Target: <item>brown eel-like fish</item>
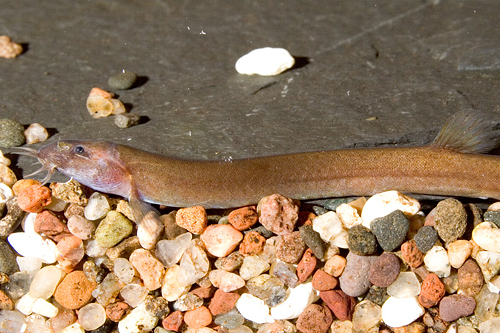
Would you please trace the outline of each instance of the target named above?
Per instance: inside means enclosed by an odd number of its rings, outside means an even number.
[[[108,142],[90,141],[60,140],[42,147],[38,150],[26,149],[19,153],[39,158],[43,170],[48,170],[47,181],[55,169],[85,185],[102,192],[114,194],[128,198],[134,210],[148,211],[144,202],[180,207],[199,205],[209,208],[232,208],[257,203],[262,197],[275,193],[296,199],[307,199],[346,196],[370,195],[387,190],[437,195],[500,198],[500,157],[481,154],[497,147],[499,132],[472,110],[458,112],[448,121],[432,144],[423,147],[350,149],[302,153],[225,161],[211,161],[185,160],[167,157]]]

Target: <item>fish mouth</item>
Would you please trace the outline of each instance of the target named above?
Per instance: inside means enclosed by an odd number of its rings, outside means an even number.
[[[56,169],[56,166],[44,159],[40,157],[39,151],[31,148],[23,147],[13,147],[12,153],[18,155],[28,156],[37,158],[38,161],[32,164],[40,163],[41,167],[35,171],[29,174],[22,176],[25,178],[34,176],[39,174],[47,170],[47,174],[41,181],[42,184],[46,184],[50,179]]]

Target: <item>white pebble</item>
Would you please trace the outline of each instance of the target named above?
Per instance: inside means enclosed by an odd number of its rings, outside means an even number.
[[[446,250],[441,246],[433,246],[426,254],[424,257],[424,262],[425,266],[428,271],[433,272],[440,278],[447,277],[451,274],[451,268]]]
[[[387,287],[387,291],[388,295],[401,298],[419,296],[421,289],[420,283],[415,273],[411,272],[401,272],[393,283]]]
[[[0,164],[4,164],[5,166],[9,166],[11,162],[8,158],[4,157],[4,156],[1,150],[0,151]]]
[[[95,192],[89,197],[87,206],[85,207],[84,214],[85,218],[91,220],[95,220],[100,219],[105,217],[107,213],[111,210],[108,200],[105,196],[98,192]]]
[[[122,283],[127,284],[131,282],[134,277],[136,272],[134,267],[130,261],[124,258],[118,258],[113,261],[114,266],[113,269],[115,274]]]
[[[270,76],[277,75],[290,68],[295,64],[295,60],[288,51],[282,48],[274,48],[266,47],[264,48],[256,49],[238,59],[235,65],[236,70],[241,74],[253,75],[255,74],[265,76]]]
[[[339,205],[336,210],[336,212],[343,224],[346,229],[349,229],[355,225],[363,224],[362,223],[362,219],[359,214],[357,209],[348,204],[343,204]]]
[[[14,197],[14,194],[11,188],[5,184],[0,182],[0,203],[4,203],[6,202],[13,197]]]
[[[137,236],[142,247],[149,250],[153,249],[162,235],[164,230],[164,226],[162,222],[156,217],[156,213],[150,212],[144,216],[144,218],[138,223],[137,232]]]
[[[319,294],[312,286],[312,282],[301,284],[294,288],[290,288],[288,297],[285,301],[271,308],[271,315],[275,320],[292,319],[296,318],[304,311],[306,307],[318,300]]]
[[[270,266],[268,262],[262,259],[257,256],[246,256],[243,261],[243,263],[239,270],[239,274],[244,280],[248,280],[259,275],[264,272],[268,270]]]
[[[43,316],[51,318],[56,316],[58,313],[58,308],[44,299],[38,298],[33,304],[32,308],[32,312],[35,313],[39,314]]]
[[[335,236],[330,240],[329,244],[336,247],[341,248],[347,249],[348,247],[348,233],[346,230],[342,230],[339,234]]]
[[[39,258],[18,256],[17,258],[16,256],[16,261],[18,265],[19,269],[19,271],[24,272],[31,272],[36,271],[40,269],[42,265],[42,260]]]
[[[498,275],[493,278],[487,284],[489,290],[493,293],[500,293],[500,275]]]
[[[472,233],[472,238],[477,245],[484,249],[488,251],[500,252],[500,229],[495,226],[489,222],[483,222],[475,227]]]
[[[344,231],[343,226],[341,221],[335,212],[331,211],[314,218],[312,222],[314,231],[318,232],[323,241],[328,242],[338,235]]]
[[[36,219],[37,213],[30,213],[26,215],[25,216],[22,222],[21,221],[21,226],[24,232],[29,233],[36,233],[34,229],[34,224]]]
[[[32,144],[46,141],[48,137],[48,133],[46,129],[41,125],[37,123],[32,123],[24,132],[26,139],[27,144]]]
[[[500,253],[495,252],[491,251],[481,251],[476,254],[475,258],[474,258],[481,269],[485,281],[489,281],[496,275],[497,275],[500,270]]]
[[[106,315],[105,310],[103,306],[97,303],[91,303],[84,306],[78,310],[78,320],[80,324],[84,329],[89,331],[94,330],[98,328],[103,325],[106,319]]]
[[[400,298],[393,297],[389,297],[382,307],[382,319],[387,326],[394,327],[400,327],[405,326],[410,324],[424,314],[424,309],[419,303],[416,297]]]
[[[135,308],[123,319],[118,323],[118,329],[120,333],[148,333],[154,329],[158,321],[158,317],[151,315],[146,309],[145,303],[141,303],[140,305]]]
[[[416,200],[397,191],[387,191],[375,195],[369,198],[363,208],[361,216],[365,227],[370,228],[371,221],[376,218],[385,216],[396,210],[401,210],[406,216],[410,217],[416,214],[420,209],[420,203]]]
[[[166,268],[170,267],[177,263],[181,258],[183,254],[190,245],[192,238],[192,233],[187,232],[178,236],[172,240],[161,240],[157,243],[155,253],[157,258],[163,263]]]
[[[164,297],[167,301],[172,302],[176,301],[179,297],[190,289],[190,285],[184,285],[179,282],[179,275],[183,274],[182,269],[179,265],[174,265],[171,267],[167,268],[164,277],[163,284],[161,288],[162,297]]]
[[[3,330],[2,333],[17,333],[22,332],[26,327],[25,323],[26,319],[24,315],[17,311],[6,310],[2,310],[0,313],[0,326]]]
[[[84,242],[85,253],[90,257],[97,258],[103,256],[106,252],[108,248],[104,247],[101,246],[97,241],[93,239],[89,239]]]
[[[85,333],[85,331],[83,327],[78,323],[75,323],[68,326],[61,331],[59,332],[62,333]]]
[[[237,309],[244,318],[250,321],[261,324],[264,323],[271,323],[275,320],[270,316],[269,311],[269,306],[265,305],[264,301],[248,293],[244,293],[238,300],[236,304]]]
[[[31,283],[29,292],[32,297],[36,298],[47,299],[52,296],[56,288],[63,276],[62,270],[55,266],[45,266],[37,272],[33,279]]]
[[[55,262],[59,253],[56,244],[52,240],[43,237],[35,233],[17,232],[9,235],[7,239],[9,243],[14,249],[18,253],[23,256],[39,258],[46,264],[50,264]]]
[[[449,261],[451,266],[455,268],[460,268],[470,255],[472,251],[472,245],[469,241],[465,240],[457,240],[447,245],[447,249]]]
[[[130,305],[133,309],[143,302],[148,294],[149,290],[145,287],[134,283],[132,283],[127,285],[121,289],[120,294],[126,303]]]
[[[37,299],[38,298],[31,297],[29,293],[27,293],[21,297],[17,302],[15,306],[17,310],[25,315],[28,315],[32,313],[33,304],[34,304]]]

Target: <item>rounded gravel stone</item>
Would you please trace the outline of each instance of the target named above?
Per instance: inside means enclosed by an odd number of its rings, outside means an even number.
[[[430,250],[438,239],[438,234],[434,227],[430,226],[422,226],[418,231],[414,238],[416,245],[421,252],[425,253]]]
[[[459,287],[463,292],[465,294],[471,296],[477,295],[481,290],[483,286],[484,282],[483,274],[481,270],[476,261],[472,259],[468,259],[458,270],[458,283]]]
[[[438,233],[441,239],[448,243],[456,240],[464,234],[467,226],[467,214],[461,202],[453,198],[449,198],[439,202],[434,211],[434,227]]]
[[[16,260],[16,253],[12,249],[8,243],[1,239],[0,240],[0,272],[10,275],[19,270]]]
[[[382,287],[386,287],[393,283],[397,278],[400,272],[400,263],[399,258],[395,255],[391,253],[384,253],[376,259],[373,263],[370,268],[369,275],[370,282],[377,286]]]
[[[20,123],[12,119],[0,119],[0,147],[7,148],[15,147],[23,145],[25,143],[24,126]]]
[[[123,70],[121,73],[111,76],[108,80],[108,86],[113,89],[122,90],[130,89],[133,86],[137,79],[137,74],[133,73],[135,72],[127,71]]]
[[[298,318],[296,324],[297,328],[300,332],[307,333],[320,333],[327,332],[331,325],[333,321],[333,317],[330,309],[326,306],[315,304],[311,304],[304,310]]]
[[[353,252],[358,255],[368,255],[372,254],[376,251],[377,247],[377,242],[374,234],[367,228],[362,225],[355,225],[349,229],[348,234],[348,244],[349,250]]]
[[[299,228],[300,235],[305,244],[312,250],[317,259],[321,259],[324,257],[325,249],[325,243],[317,232],[313,230],[312,226],[308,224],[309,225],[304,225]]]
[[[443,297],[439,305],[439,315],[442,320],[449,322],[455,321],[461,317],[472,315],[474,311],[476,306],[476,302],[474,298],[470,296],[462,295],[458,294],[454,294],[449,296]]]
[[[410,224],[409,220],[403,212],[399,210],[397,210],[383,217],[374,219],[371,223],[370,227],[372,232],[374,233],[379,244],[383,249],[384,251],[389,252],[393,251],[403,243],[409,230]]]
[[[495,224],[498,227],[500,227],[500,211],[486,211],[483,216],[484,220]]]
[[[357,297],[365,293],[371,285],[369,278],[369,271],[372,264],[378,257],[376,256],[359,256],[352,252],[349,252],[346,258],[347,262],[343,272],[339,279],[341,290],[350,296]]]

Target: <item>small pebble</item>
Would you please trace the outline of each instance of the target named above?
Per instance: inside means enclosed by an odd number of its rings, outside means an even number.
[[[18,201],[17,197],[13,197],[6,202],[5,205],[7,211],[5,215],[0,221],[0,237],[4,238],[6,237],[16,230],[26,213],[18,206]],[[0,183],[0,188],[7,185]],[[2,205],[0,202],[0,206]],[[1,208],[0,211],[1,214]]]
[[[370,282],[377,286],[382,287],[386,287],[390,285],[397,279],[400,272],[400,263],[399,258],[395,255],[391,253],[386,252],[377,258],[372,264],[369,271],[369,278]]]
[[[299,230],[291,233],[283,235],[278,236],[276,243],[275,256],[279,259],[287,263],[291,263],[296,264],[301,258],[305,250],[306,246],[301,237]]]
[[[461,202],[453,198],[449,198],[439,202],[434,210],[434,227],[438,233],[440,238],[448,243],[456,240],[464,234],[467,226],[467,214]]]
[[[177,300],[179,296],[180,296],[186,292],[190,289],[190,285],[184,285],[179,282],[179,277],[181,273],[181,269],[179,265],[174,265],[167,269],[164,276],[163,284],[161,290],[162,295],[167,301],[172,302]]]
[[[210,268],[210,263],[207,254],[202,246],[202,242],[198,239],[191,241],[191,244],[186,250],[181,258],[180,265],[184,273],[179,277],[181,284],[187,286],[194,283],[201,278],[205,277]]]
[[[17,178],[13,171],[8,167],[4,164],[0,163],[0,183],[2,183],[10,187],[11,187],[17,182]]]
[[[137,79],[137,74],[134,74],[136,73],[130,71],[122,70],[123,71],[119,73],[108,78],[108,86],[112,89],[122,90],[126,90],[132,88]]]
[[[103,306],[97,303],[91,303],[86,305],[79,309],[78,314],[78,320],[81,326],[86,330],[94,330],[100,327],[105,323],[106,319],[106,312]]]
[[[358,210],[349,203],[350,204],[343,203],[337,207],[336,212],[338,216],[342,222],[344,227],[348,229],[352,228],[353,226],[362,224],[362,219],[360,215],[359,214]]]
[[[177,311],[185,312],[191,310],[193,310],[203,305],[204,300],[200,297],[191,292],[190,292],[180,296],[175,302],[173,305],[174,310],[179,310]]]
[[[146,213],[137,226],[137,236],[142,247],[146,249],[150,250],[154,249],[158,241],[162,238],[164,231],[164,225],[155,211],[150,211]]]
[[[52,201],[51,197],[51,193],[50,189],[44,186],[38,185],[33,185],[28,187],[21,191],[18,195],[18,204],[21,209],[28,212],[33,213],[38,213],[42,211],[44,207],[48,206]]]
[[[484,221],[486,222],[490,222],[494,224],[498,227],[500,227],[500,211],[488,210],[490,211],[485,212],[483,216]]]
[[[52,296],[63,275],[63,271],[55,266],[45,266],[36,273],[31,283],[29,292],[31,297],[38,298],[47,299]]]
[[[128,128],[139,124],[141,119],[140,115],[133,113],[123,113],[119,114],[116,114],[114,121],[115,125],[120,128]]]
[[[86,103],[87,109],[90,114],[93,118],[97,118],[106,117],[112,114],[118,114],[125,113],[126,110],[123,104],[120,100],[112,98],[113,96],[112,94],[101,89],[97,88],[93,88],[89,94]]]
[[[300,235],[305,244],[312,250],[317,259],[321,259],[325,256],[325,242],[321,238],[318,232],[314,231],[312,225],[308,224],[309,225],[304,225],[299,228]]]
[[[300,283],[302,283],[306,281],[312,274],[316,268],[317,260],[313,253],[311,249],[307,249],[301,259],[297,266],[297,274],[299,282]]]
[[[245,318],[239,314],[237,310],[233,310],[228,313],[222,314],[218,316],[214,319],[214,323],[217,325],[222,326],[230,330],[241,328],[245,321]]]
[[[241,315],[246,319],[253,322],[262,324],[263,323],[274,322],[274,320],[269,313],[269,307],[260,299],[252,295],[247,293],[243,293],[236,303],[236,307]]]
[[[55,214],[47,210],[43,210],[43,211],[37,214],[35,219],[34,226],[34,231],[40,234],[44,234],[47,236],[54,236],[63,233],[70,233],[66,226],[66,224],[61,221]]]
[[[215,267],[219,269],[231,272],[237,269],[242,265],[244,258],[244,256],[237,251],[235,251],[225,257],[219,258],[215,261]]]
[[[333,321],[332,314],[328,307],[316,304],[312,304],[307,307],[304,310],[298,318],[296,324],[297,329],[301,332],[308,333],[326,333],[330,327]]]
[[[226,292],[230,292],[239,289],[245,285],[245,280],[240,276],[233,273],[227,272],[223,270],[212,270],[209,274],[209,278],[211,283],[216,287]]]
[[[277,75],[290,68],[295,64],[295,60],[288,51],[282,48],[276,48],[266,47],[262,48],[256,49],[238,59],[235,65],[236,71],[241,74],[251,75],[272,76]]]
[[[184,317],[184,321],[189,327],[194,328],[200,328],[208,326],[212,321],[212,316],[210,312],[205,306],[201,306],[201,307],[185,312]]]
[[[180,330],[181,326],[183,323],[183,316],[182,312],[178,311],[173,311],[175,312],[170,313],[167,317],[162,320],[162,326],[167,330],[174,331],[176,332]]]
[[[347,259],[345,257],[338,255],[334,255],[333,257],[328,260],[325,264],[324,268],[325,272],[335,277],[339,277],[343,272],[345,268],[347,263]]]
[[[421,292],[418,299],[421,305],[426,308],[430,308],[438,304],[440,300],[444,297],[446,291],[444,285],[435,273],[429,273],[422,283]]]
[[[108,318],[114,322],[119,322],[124,317],[126,313],[130,308],[130,306],[124,302],[118,302],[112,303],[106,306],[105,310],[107,319]]]
[[[258,215],[256,209],[256,207],[252,206],[248,206],[234,210],[229,214],[228,219],[229,223],[235,228],[240,231],[246,230],[252,227],[256,223],[258,222]]]
[[[4,156],[2,151],[0,149],[0,164],[2,164],[6,166],[9,166],[11,162],[9,159]]]
[[[131,234],[133,230],[133,226],[132,222],[120,213],[113,211],[109,211],[106,216],[99,224],[96,229],[94,234],[94,238],[98,244],[104,248],[108,248],[113,246],[117,244],[122,240]]]
[[[181,227],[189,231],[194,234],[201,234],[207,226],[208,221],[208,217],[205,209],[201,206],[194,206],[196,207],[183,208],[178,210],[175,217],[177,224]]]
[[[106,215],[111,209],[107,197],[98,192],[94,192],[90,197],[84,211],[84,215],[87,219],[92,221],[100,219],[106,216]]]
[[[236,303],[240,296],[239,294],[230,292],[225,292],[220,289],[217,289],[214,294],[214,295],[210,301],[208,308],[214,317],[215,316],[224,313],[228,312],[234,308]]]
[[[12,119],[0,119],[0,147],[7,148],[17,147],[23,145],[26,141],[24,133],[24,126],[20,123]]]
[[[14,58],[23,53],[23,47],[19,44],[13,42],[9,36],[3,35],[1,36],[0,37],[0,57],[5,58]]]
[[[248,256],[244,258],[242,266],[240,267],[239,274],[244,280],[248,280],[259,275],[264,272],[268,270],[270,266],[266,261],[262,259],[257,256]]]
[[[399,210],[396,210],[391,213],[383,217],[377,218],[371,221],[370,229],[376,237],[379,244],[385,252],[389,252],[394,250],[400,246],[404,241],[408,232],[410,224],[409,220],[403,212]]]
[[[244,256],[251,255],[256,255],[263,251],[266,239],[257,232],[255,231],[251,231],[246,233],[244,237],[242,242],[239,247],[239,253]]]
[[[424,257],[424,261],[425,267],[428,271],[436,273],[439,278],[450,276],[451,268],[446,250],[441,246],[433,246],[426,254]]]
[[[271,308],[271,316],[276,320],[286,320],[291,319],[298,318],[307,306],[317,301],[319,296],[312,286],[311,282],[301,284],[296,287],[288,289],[289,294],[285,301]]]
[[[335,212],[331,211],[324,214],[320,215],[313,219],[312,223],[313,227],[313,230],[319,234],[321,238],[324,242],[329,242],[339,235],[344,231],[343,226],[341,221]]]
[[[180,259],[184,253],[186,249],[190,246],[192,238],[192,234],[187,232],[182,234],[178,236],[172,240],[161,240],[156,244],[156,248],[155,253],[157,259],[161,261],[166,268],[170,267],[177,263]]]
[[[352,318],[353,332],[369,332],[378,329],[381,319],[382,319],[381,308],[380,306],[368,300],[364,300],[357,304],[354,310]]]
[[[54,294],[54,299],[63,306],[68,309],[78,309],[88,303],[92,298],[92,293],[96,286],[96,283],[88,280],[83,271],[73,271],[65,276],[61,282],[57,287]]]
[[[82,186],[82,185],[77,182],[73,179],[63,183],[51,183],[50,187],[53,196],[71,204],[84,205],[88,205],[88,199]]]
[[[279,235],[284,235],[293,232],[295,225],[298,219],[298,215],[299,207],[295,204],[293,200],[282,196],[278,194],[273,194],[273,195],[263,198],[259,202],[257,208],[257,212],[259,215],[259,221],[265,228]]]
[[[369,198],[363,207],[362,214],[363,225],[366,227],[371,229],[371,223],[374,219],[386,216],[396,210],[400,210],[408,217],[414,216],[420,209],[420,203],[416,200],[401,193],[396,191],[387,191],[375,195]]]
[[[424,308],[420,305],[415,297],[400,298],[394,297],[390,297],[384,304],[382,307],[382,319],[385,324],[391,327],[400,327],[405,326],[410,324],[424,314]]]
[[[466,295],[470,296],[474,296],[478,294],[481,290],[484,284],[484,280],[482,272],[480,268],[476,262],[472,259],[468,259],[458,270],[458,284],[461,291]]]
[[[444,321],[451,322],[456,320],[462,317],[468,316],[473,314],[476,306],[476,302],[474,298],[466,295],[455,294],[444,297],[439,304],[439,315]],[[480,331],[483,332],[483,330]]]
[[[118,323],[118,329],[120,333],[147,333],[152,331],[155,327],[159,319],[159,318],[151,314],[146,310],[145,303],[141,303],[138,307],[134,308],[129,314]]]
[[[348,244],[349,250],[358,255],[369,255],[374,253],[377,249],[377,242],[375,236],[371,231],[371,230],[360,224],[351,227],[348,232]]]
[[[484,249],[488,251],[500,252],[500,228],[498,228],[493,224],[489,222],[483,222],[475,227],[472,233],[472,238],[477,245]]]
[[[143,249],[136,249],[130,256],[129,260],[135,268],[139,274],[144,283],[144,285],[149,291],[155,290],[161,287],[165,271],[163,264],[150,253],[150,251]]]
[[[480,251],[476,254],[475,259],[481,270],[485,281],[489,281],[500,272],[500,253],[495,252],[491,251]]]
[[[7,240],[14,250],[22,256],[40,258],[45,263],[50,264],[55,262],[57,258],[58,252],[56,244],[51,240],[43,237],[35,233],[17,232],[9,235]],[[12,261],[15,262],[14,258]]]
[[[132,252],[139,248],[141,248],[140,243],[137,236],[132,236],[125,239],[117,245],[106,250],[105,252],[109,259],[113,260],[119,257],[129,257]]]
[[[73,215],[68,219],[67,223],[67,227],[69,231],[75,236],[83,240],[91,239],[92,234],[96,227],[94,223],[82,216],[78,215]]]
[[[26,138],[26,143],[31,144],[42,142],[46,141],[49,135],[46,129],[41,125],[37,123],[32,123],[24,132],[24,134]]]
[[[275,276],[288,286],[292,288],[296,287],[299,283],[298,278],[296,274],[296,268],[294,265],[285,263],[281,261],[278,261],[274,266],[272,272],[273,275]]]
[[[421,292],[421,286],[419,280],[414,272],[401,272],[393,283],[387,287],[387,293],[389,296],[401,298],[411,297],[418,296]]]
[[[401,254],[404,261],[412,268],[416,268],[420,266],[424,263],[424,255],[418,248],[416,244],[415,240],[409,240],[401,245]]]
[[[207,227],[203,232],[200,237],[204,244],[208,252],[214,256],[219,257],[225,257],[235,249],[239,244],[243,238],[243,234],[239,231],[235,229],[232,225],[215,224]]]
[[[460,268],[470,255],[472,252],[473,245],[469,241],[465,240],[456,240],[456,241],[449,243],[447,247],[448,256],[450,264],[453,268]]]
[[[316,270],[316,271],[313,276],[312,283],[313,288],[319,291],[324,291],[333,289],[337,286],[338,282],[338,280],[334,277],[323,270],[321,269]]]
[[[431,249],[434,245],[438,239],[438,234],[434,227],[430,226],[422,226],[418,231],[414,238],[416,245],[421,252],[425,253]]]
[[[348,295],[340,290],[331,290],[327,291],[322,291],[318,294],[322,299],[332,311],[337,318],[341,320],[352,320],[352,315],[355,309],[356,301],[354,297]]]
[[[387,292],[387,288],[377,287],[379,286],[372,285],[369,290],[364,299],[372,302],[380,306],[382,306],[389,297],[390,297]]]
[[[134,283],[130,283],[123,287],[120,291],[120,295],[123,299],[130,307],[134,308],[136,307],[145,300],[148,293],[148,289],[143,286],[139,284]]]

